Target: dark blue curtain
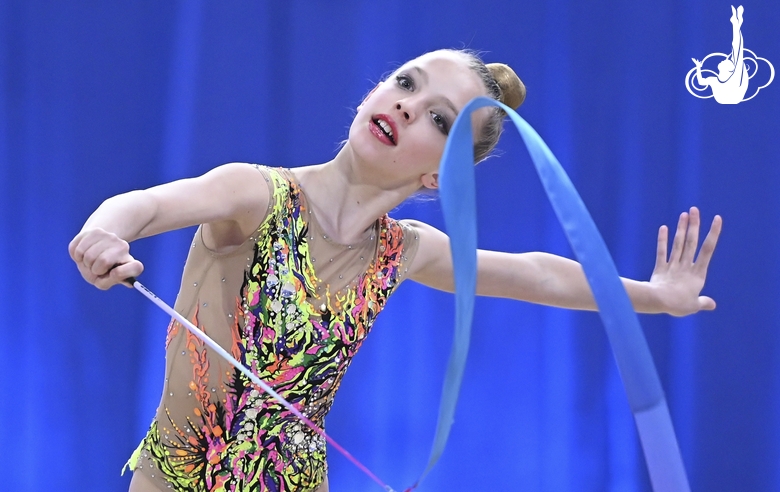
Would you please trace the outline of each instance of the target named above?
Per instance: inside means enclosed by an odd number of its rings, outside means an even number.
[[[683,84],[692,59],[731,49],[730,7],[726,1],[578,2],[572,0],[471,2],[245,1],[111,2],[0,1],[0,478],[3,491],[126,490],[129,478],[118,473],[147,428],[159,400],[164,364],[165,316],[138,294],[120,287],[104,293],[85,284],[67,255],[67,244],[101,200],[118,193],[194,175],[231,160],[295,167],[329,160],[346,134],[353,109],[384,72],[432,48],[465,46],[486,51],[485,60],[510,63],[528,85],[528,98],[520,113],[540,132],[573,178],[624,275],[646,280],[653,268],[656,231],[694,203],[708,221],[719,212],[726,222],[704,292],[719,301],[718,310],[683,319],[644,315],[641,319],[665,388],[693,490],[780,490],[780,259],[780,80],[752,100],[731,107],[692,97]],[[647,491],[650,487],[625,395],[597,316],[494,299],[478,300],[472,349],[449,448],[421,490]],[[453,319],[452,297],[408,282],[396,293],[352,367],[327,422],[329,433],[398,489],[410,484],[422,470],[430,447]],[[480,247],[516,252],[535,250],[571,255],[518,136],[509,132],[500,144],[501,154],[478,167]],[[192,229],[134,242],[133,253],[147,265],[142,280],[162,297],[173,302]],[[744,45],[780,68],[780,2],[761,0],[745,6]],[[330,476],[332,491],[375,490],[375,486],[332,450]],[[393,215],[421,219],[443,228],[438,202],[405,204]]]

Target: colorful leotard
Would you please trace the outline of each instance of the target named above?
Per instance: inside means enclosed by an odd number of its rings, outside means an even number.
[[[405,277],[406,266],[416,250],[418,237],[410,225],[382,216],[361,242],[353,245],[335,245],[320,228],[300,187],[290,171],[257,167],[268,183],[271,197],[266,218],[256,231],[238,250],[219,255],[204,246],[201,228],[197,231],[185,268],[175,309],[184,315],[321,427],[346,370],[388,297]],[[207,348],[184,327],[172,321],[166,343],[166,376],[162,399],[149,431],[128,463],[134,473],[142,473],[163,490],[210,491],[262,491],[293,492],[314,490],[325,478],[327,470],[325,441],[278,403],[248,383],[247,378]]]

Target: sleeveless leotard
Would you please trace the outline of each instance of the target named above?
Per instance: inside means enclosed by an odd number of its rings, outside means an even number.
[[[321,229],[291,171],[256,166],[266,179],[271,197],[266,218],[246,243],[228,254],[218,254],[205,247],[199,227],[185,266],[175,310],[184,315],[319,426],[323,423],[344,374],[390,294],[406,276],[406,268],[417,249],[417,235],[409,225],[383,215],[360,243],[345,245],[334,244]],[[162,490],[292,492],[314,490],[325,478],[327,470],[325,441],[287,410],[251,384],[245,376],[206,348],[203,343],[177,322],[170,323],[166,345],[166,375],[162,399],[151,427],[128,463],[134,473],[142,473]]]

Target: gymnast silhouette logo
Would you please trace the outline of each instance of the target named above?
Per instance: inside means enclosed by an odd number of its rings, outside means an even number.
[[[705,99],[712,97],[720,104],[737,104],[751,99],[757,95],[759,91],[770,84],[774,77],[774,66],[766,59],[758,56],[750,50],[744,47],[744,41],[741,31],[744,9],[742,5],[736,9],[732,6],[732,15],[730,19],[733,33],[731,54],[717,53],[708,54],[703,60],[692,59],[695,65],[686,75],[685,83],[688,91],[696,97]],[[714,62],[721,60],[717,65],[717,72],[704,67],[705,63],[712,58]],[[760,71],[763,75],[754,81],[750,82]],[[768,69],[759,70],[759,66],[764,64]],[[707,94],[710,88],[712,93]],[[760,86],[762,80],[766,81]]]

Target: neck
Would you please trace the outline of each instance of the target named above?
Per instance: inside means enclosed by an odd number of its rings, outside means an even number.
[[[377,218],[381,217],[400,204],[420,187],[419,179],[391,180],[372,171],[370,167],[361,165],[347,143],[333,160],[323,164],[293,169],[294,174],[302,187],[320,225],[329,236],[337,242],[344,244],[350,244],[362,239],[365,231],[372,227]]]

